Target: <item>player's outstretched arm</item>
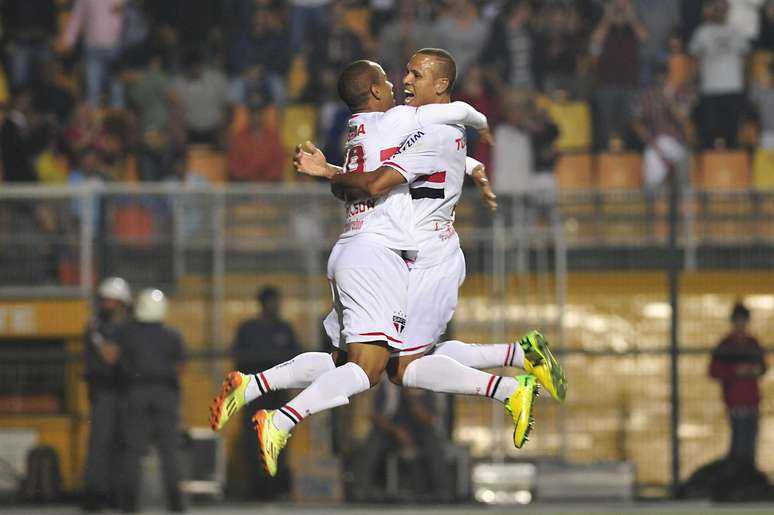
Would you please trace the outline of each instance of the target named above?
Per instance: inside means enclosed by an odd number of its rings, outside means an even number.
[[[468,157],[466,159],[466,172],[473,180],[482,195],[482,199],[485,205],[493,212],[497,210],[497,203],[496,196],[491,188],[491,184],[486,175],[485,166],[480,162],[472,158]]]
[[[419,107],[416,111],[417,121],[420,127],[436,124],[462,124],[480,130],[488,128],[488,122],[486,116],[478,111],[466,102],[458,101],[444,104],[429,104]]]

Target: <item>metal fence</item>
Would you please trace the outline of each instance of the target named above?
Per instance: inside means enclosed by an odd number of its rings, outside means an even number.
[[[468,275],[450,332],[456,339],[479,343],[508,341],[534,327],[542,329],[562,357],[571,385],[569,401],[562,407],[543,397],[539,402],[534,439],[519,453],[510,444],[510,428],[499,406],[478,398],[456,398],[454,404],[454,440],[470,447],[473,458],[489,459],[555,457],[575,463],[626,460],[635,462],[641,492],[665,492],[671,481],[670,414],[675,407],[669,397],[669,311],[667,281],[668,202],[665,194],[635,191],[564,193],[551,196],[501,197],[497,215],[489,215],[471,190],[458,206],[456,225],[466,254]],[[268,283],[282,288],[285,312],[307,350],[322,348],[320,322],[330,304],[325,275],[326,256],[342,225],[342,208],[322,184],[298,186],[239,186],[189,190],[177,185],[88,187],[81,189],[24,187],[0,189],[0,296],[8,298],[90,296],[96,280],[107,275],[125,276],[134,287],[157,286],[172,294],[171,323],[181,329],[196,360],[183,381],[186,418],[190,425],[206,425],[206,406],[230,363],[228,351],[237,323],[253,314],[255,288]],[[680,313],[680,449],[682,478],[700,464],[724,452],[727,436],[719,390],[706,376],[708,350],[723,334],[732,300],[745,296],[753,310],[753,328],[763,336],[773,328],[774,242],[774,194],[748,191],[687,191],[680,200],[678,248],[683,266]],[[361,438],[368,430],[368,395],[353,404],[352,437]],[[309,451],[328,447],[329,431],[310,431],[301,447]],[[5,388],[27,380],[5,366],[0,371],[0,384]],[[764,417],[761,448],[774,446],[765,429],[770,420]],[[764,392],[774,394],[773,381],[764,380]],[[763,463],[768,472],[774,472],[774,464]]]

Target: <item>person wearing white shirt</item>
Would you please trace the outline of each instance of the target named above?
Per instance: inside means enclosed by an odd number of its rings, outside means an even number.
[[[700,98],[698,127],[704,148],[711,148],[722,143],[730,147],[735,147],[737,143],[737,135],[742,109],[744,104],[745,60],[750,48],[748,39],[734,27],[726,23],[728,4],[726,0],[714,0],[706,6],[706,21],[699,26],[689,43],[689,53],[698,60],[700,78],[699,85]]]

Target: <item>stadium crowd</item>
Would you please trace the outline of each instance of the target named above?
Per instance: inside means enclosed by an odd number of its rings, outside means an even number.
[[[5,54],[0,79],[2,177],[4,181],[53,184],[99,181],[241,181],[270,182],[288,180],[291,145],[282,124],[313,123],[317,142],[332,162],[339,161],[348,112],[336,95],[336,79],[342,66],[360,57],[378,60],[388,72],[400,102],[404,64],[417,47],[443,47],[457,58],[459,80],[455,94],[488,116],[497,141],[494,150],[470,134],[472,155],[487,164],[497,191],[522,191],[530,184],[550,183],[553,166],[560,152],[624,150],[644,151],[644,185],[662,182],[668,167],[684,159],[689,149],[774,147],[774,90],[768,69],[774,47],[774,0],[229,0],[3,0],[0,14]],[[207,170],[206,160],[190,160],[203,151],[222,159],[220,171]]]

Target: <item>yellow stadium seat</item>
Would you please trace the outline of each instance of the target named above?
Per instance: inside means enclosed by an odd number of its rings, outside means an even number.
[[[774,151],[771,150],[757,149],[754,156],[753,165],[753,183],[755,189],[762,190],[774,190]]]
[[[630,153],[602,153],[597,156],[597,163],[596,184],[599,189],[610,190],[615,190],[640,189],[642,185],[642,160],[640,154]]]
[[[770,77],[769,67],[774,59],[774,55],[771,51],[760,50],[753,53],[749,60],[748,77],[749,81],[753,84],[767,84],[770,82],[769,75]]]
[[[188,169],[204,176],[211,182],[216,183],[221,183],[226,181],[226,172],[227,166],[225,154],[214,150],[206,145],[188,145],[187,152]]]
[[[592,140],[591,115],[588,103],[580,101],[557,101],[553,100],[546,103],[546,111],[559,128],[560,134],[555,143],[556,148],[561,152],[589,150]]]
[[[567,191],[585,191],[592,190],[594,184],[593,155],[586,153],[571,154],[562,154],[558,160],[554,170],[556,181],[557,189]]]
[[[748,154],[744,151],[707,151],[702,154],[699,187],[705,189],[744,189],[749,188],[751,184],[749,160]]]
[[[284,147],[289,150],[294,148],[298,144],[308,140],[314,141],[316,137],[316,130],[318,113],[318,109],[312,105],[297,104],[288,106],[282,114],[281,131],[281,137]]]
[[[296,100],[301,96],[309,81],[309,77],[306,60],[303,54],[299,54],[293,58],[288,73],[288,83],[287,88],[288,96],[291,101]]]

